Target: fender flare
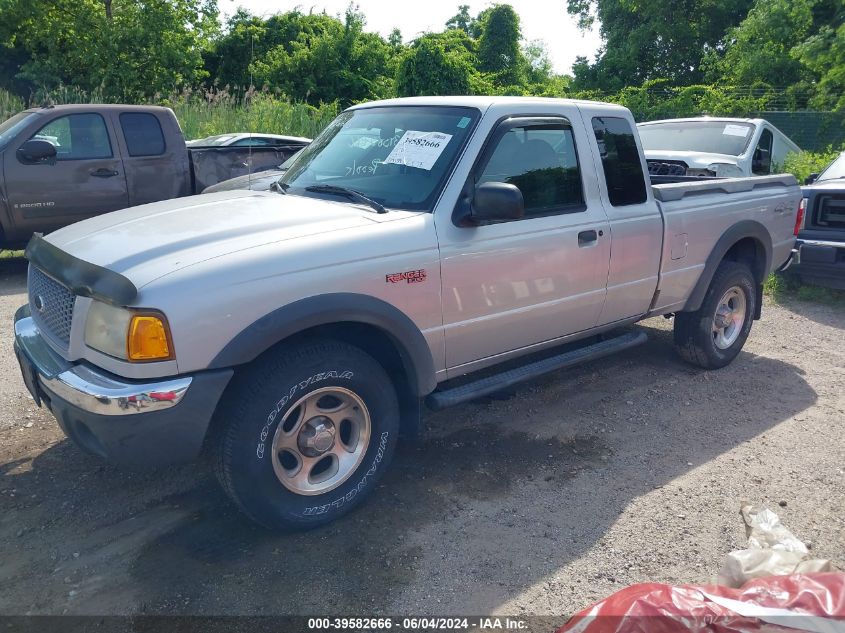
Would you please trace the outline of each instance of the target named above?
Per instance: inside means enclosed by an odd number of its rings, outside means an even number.
[[[434,390],[436,383],[434,364],[431,351],[421,331],[409,317],[397,308],[384,301],[370,296],[353,293],[331,293],[302,299],[277,309],[260,318],[231,339],[210,363],[209,369],[229,367],[248,363],[279,342],[291,336],[317,326],[338,323],[361,323],[376,327],[390,339],[398,352],[408,378],[410,388],[421,398]]]
[[[694,312],[700,308],[717,268],[729,250],[742,239],[751,238],[763,247],[765,260],[762,271],[764,276],[770,271],[772,259],[772,239],[765,226],[755,220],[743,220],[733,225],[725,231],[716,243],[706,261],[704,269],[684,307],[683,312]],[[757,280],[761,290],[764,279]],[[758,311],[760,306],[758,296]]]

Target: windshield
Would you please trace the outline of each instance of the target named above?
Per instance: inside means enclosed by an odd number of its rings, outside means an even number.
[[[841,153],[839,157],[830,164],[819,176],[816,182],[830,180],[845,178],[845,153]]]
[[[644,150],[683,151],[690,151],[738,156],[744,152],[752,135],[754,125],[749,123],[701,120],[703,121],[674,121],[651,123],[638,126],[639,133]]]
[[[24,127],[28,124],[31,119],[39,115],[34,112],[21,112],[4,121],[0,126],[0,149],[4,148],[18,133]]]
[[[301,153],[280,181],[291,194],[315,196],[304,189],[316,185],[331,185],[355,190],[387,207],[411,210],[431,210],[446,177],[479,118],[480,112],[474,108],[425,106],[402,106],[366,108],[342,113]]]

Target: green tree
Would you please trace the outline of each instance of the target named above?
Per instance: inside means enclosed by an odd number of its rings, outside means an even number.
[[[577,17],[582,28],[590,28],[598,19],[603,46],[592,64],[582,57],[574,66],[575,86],[580,89],[618,90],[627,85],[639,85],[651,79],[666,78],[676,85],[689,85],[700,82],[703,78],[702,59],[706,51],[720,48],[727,29],[738,24],[746,15],[753,0],[636,0],[567,0],[567,11]]]
[[[398,96],[437,95],[464,95],[482,91],[483,82],[476,67],[477,63],[475,52],[476,44],[462,29],[451,29],[441,34],[427,34],[417,39],[403,57],[398,69],[396,84]]]
[[[845,103],[841,98],[845,84],[845,30],[843,26],[845,7],[840,0],[756,0],[748,15],[739,25],[728,32],[724,51],[709,51],[706,61],[709,79],[723,84],[746,85],[765,83],[785,91],[790,107],[795,108],[815,107],[820,108],[842,107]]]
[[[262,58],[258,58],[249,66],[257,84],[280,90],[291,98],[316,104],[338,100],[345,106],[359,101],[390,96],[393,92],[393,80],[398,63],[396,44],[391,45],[377,34],[364,32],[364,19],[362,14],[350,7],[343,22],[327,14],[296,15],[297,32],[294,38],[271,49]]]
[[[794,46],[808,37],[813,27],[813,6],[816,0],[757,0],[745,19],[736,27],[727,32],[727,45],[723,54],[711,50],[707,57],[708,78],[713,81],[743,86],[762,81],[777,87],[786,87],[800,80],[802,75],[802,64],[790,52]]]
[[[520,84],[523,61],[520,49],[520,30],[519,17],[510,5],[495,5],[489,12],[483,22],[482,30],[478,48],[478,66],[480,71],[493,74],[495,83],[499,85]]]
[[[5,71],[32,90],[40,88],[49,90],[59,85],[73,85],[111,100],[130,100],[142,98],[192,85],[204,75],[202,55],[217,27],[216,0],[53,0],[49,2],[32,2],[28,0],[4,0],[0,7],[0,44],[17,62],[16,67]]]
[[[388,43],[392,50],[394,54],[398,54],[402,52],[403,48],[403,38],[401,32],[398,28],[393,28],[388,38]]]
[[[445,25],[447,29],[459,29],[464,31],[465,33],[470,34],[473,20],[469,13],[469,5],[460,5],[458,13],[447,21]]]
[[[278,42],[274,42],[272,26],[279,26],[279,20],[274,20],[272,25],[270,20],[266,21],[240,8],[227,22],[224,34],[216,40],[205,55],[205,67],[208,72],[208,82],[222,87],[245,88],[249,86],[249,67],[256,57],[262,57],[275,45],[281,43],[283,36]]]
[[[553,75],[553,65],[548,51],[543,41],[539,40],[533,40],[525,45],[522,49],[521,59],[525,62],[525,72],[528,82],[537,84],[544,83],[550,79]]]
[[[832,109],[845,110],[845,26],[841,12],[837,19],[838,25],[825,25],[818,32],[792,50],[792,54],[805,66],[813,71],[819,78],[814,95],[810,100],[810,105],[820,109]]]

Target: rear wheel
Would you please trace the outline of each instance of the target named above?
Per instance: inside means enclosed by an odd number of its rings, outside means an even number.
[[[750,332],[756,308],[757,294],[755,290],[755,280],[748,266],[739,262],[725,261],[718,266],[699,311],[676,313],[674,327],[674,340],[680,355],[686,361],[707,369],[721,368],[732,362],[741,350]]]
[[[218,414],[217,475],[224,489],[248,516],[269,528],[281,529],[314,527],[335,520],[359,504],[372,490],[392,457],[399,426],[399,407],[394,387],[381,365],[363,351],[345,343],[326,340],[302,344],[260,359],[238,375]]]

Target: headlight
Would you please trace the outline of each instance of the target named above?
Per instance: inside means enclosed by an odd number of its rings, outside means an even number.
[[[743,172],[737,165],[725,163],[712,163],[706,168],[718,177],[739,177],[743,176]]]
[[[169,330],[166,320],[162,314],[149,311],[139,311],[116,307],[94,300],[89,309],[86,322],[84,340],[86,345],[105,354],[121,359],[136,362],[173,359],[173,352]]]

